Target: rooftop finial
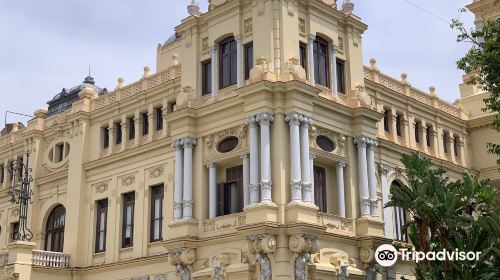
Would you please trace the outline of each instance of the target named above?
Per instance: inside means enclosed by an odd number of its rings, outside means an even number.
[[[350,2],[350,0],[344,0],[344,2],[342,6],[342,10],[344,13],[349,14],[353,12],[354,8],[354,3]]]
[[[198,2],[194,0],[192,0],[190,5],[187,6],[187,8],[189,15],[194,16],[198,16],[202,13],[200,13],[200,8]]]

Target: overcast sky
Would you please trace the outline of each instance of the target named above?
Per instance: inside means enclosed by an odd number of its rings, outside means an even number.
[[[99,86],[114,89],[117,77],[124,77],[127,84],[140,79],[144,65],[155,69],[156,46],[172,34],[175,26],[187,15],[186,6],[191,0],[120,0],[52,0],[48,1],[28,0],[0,0],[0,112],[2,116],[8,110],[31,115],[38,108],[47,107],[46,103],[64,87],[69,88],[82,82],[88,71],[88,65],[91,64],[91,74]],[[461,81],[462,72],[457,71],[455,61],[467,51],[467,45],[456,43],[456,33],[447,24],[434,16],[447,20],[458,17],[458,10],[473,0],[411,0],[434,15],[427,13],[411,5],[405,0],[354,0],[356,13],[369,27],[363,38],[363,48],[365,65],[373,56],[377,59],[380,70],[396,78],[403,72],[407,73],[411,84],[426,91],[430,85],[435,85],[439,96],[451,102],[459,97],[458,85]],[[474,19],[470,13],[461,18],[471,27]],[[27,119],[9,115],[8,122]],[[203,11],[207,10],[207,1],[199,0]]]

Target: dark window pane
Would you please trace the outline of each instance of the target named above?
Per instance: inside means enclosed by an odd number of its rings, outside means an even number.
[[[345,94],[345,62],[341,60],[337,59],[336,61],[337,73],[337,92]]]
[[[428,126],[426,129],[426,141],[427,147],[431,147],[432,146],[431,142],[432,136],[431,138],[432,131],[432,127]]]
[[[131,192],[123,195],[123,207],[122,212],[123,210],[122,221],[122,246],[123,248],[127,247],[131,247],[133,243],[134,216],[135,197],[135,193]]]
[[[300,43],[299,46],[299,60],[300,66],[304,68],[307,74],[307,47],[304,43]]]
[[[226,182],[217,184],[217,216],[226,215],[241,212],[243,209],[243,168],[241,165],[236,167],[228,168],[226,171]]]
[[[237,54],[236,45],[236,41],[232,37],[225,40],[220,43],[219,72],[219,85],[221,89],[227,87],[231,85],[236,84],[236,77],[237,71],[236,67],[237,60],[236,62]]]
[[[334,142],[327,137],[322,135],[321,135],[316,138],[316,142],[319,147],[323,150],[329,152],[330,152],[334,151],[335,147]]]
[[[206,95],[211,93],[212,91],[212,85],[211,60],[207,60],[207,61],[201,63],[202,71],[202,95]]]
[[[148,113],[143,113],[142,116],[143,124],[142,131],[143,135],[147,135],[149,132],[149,124]]]
[[[247,43],[249,44],[245,45],[245,67],[244,76],[245,80],[248,79],[249,79],[250,72],[253,67],[253,43]]]
[[[103,129],[102,127],[103,139],[103,148],[106,149],[109,147],[109,127],[104,127]]]
[[[329,67],[328,63],[329,59],[328,54],[328,43],[324,40],[318,37],[314,42],[314,52],[315,74],[315,82],[326,87],[330,86],[329,85]]]
[[[237,137],[231,136],[224,139],[219,143],[218,147],[218,151],[222,153],[226,153],[231,151],[235,149],[237,146],[239,142],[239,140]]]
[[[58,205],[50,212],[48,220],[47,218],[45,241],[45,251],[63,252],[64,235],[65,217],[65,209],[62,205]]]
[[[390,131],[389,126],[389,120],[390,112],[389,110],[385,110],[384,113],[384,129],[387,133],[388,132]]]
[[[131,140],[135,139],[135,121],[133,117],[132,117],[128,119],[129,125],[129,137],[128,135],[129,140]]]
[[[419,131],[420,133],[421,124],[420,122],[416,122],[415,125],[415,139],[416,143],[420,143],[420,135]]]
[[[157,241],[162,240],[163,210],[164,189],[164,185],[160,185],[151,188],[151,211],[150,218],[151,216],[150,225],[150,241],[153,242]]]
[[[315,193],[314,191],[315,198],[315,202],[318,207],[320,212],[326,212],[327,210],[326,181],[326,173],[324,168],[316,166],[314,166],[314,183]]]
[[[158,131],[163,129],[163,116],[162,111],[163,113],[162,107],[159,107],[155,109],[156,113],[156,130]]]
[[[96,229],[95,248],[95,252],[102,252],[106,250],[106,241],[107,219],[108,200],[104,199],[102,200],[97,201],[96,222]]]
[[[401,123],[402,117],[402,116],[398,114],[397,116],[396,114],[396,126],[397,136],[401,136],[402,134],[401,128],[402,122]]]
[[[117,123],[115,124],[116,134],[116,138],[115,143],[117,144],[121,144],[122,140],[122,127],[121,123]]]

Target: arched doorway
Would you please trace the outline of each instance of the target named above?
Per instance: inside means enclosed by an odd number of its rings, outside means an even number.
[[[57,205],[51,212],[48,217],[46,225],[45,240],[45,250],[48,251],[59,252],[63,252],[64,237],[65,217],[65,209],[63,205]]]

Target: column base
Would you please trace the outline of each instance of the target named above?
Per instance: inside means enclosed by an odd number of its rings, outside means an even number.
[[[259,223],[268,222],[272,222],[277,223],[278,219],[278,206],[273,202],[262,202],[255,204],[251,204],[245,207],[244,211],[246,214],[246,224]]]
[[[362,217],[356,220],[356,232],[358,236],[369,236],[384,237],[384,224],[381,220],[370,217]]]
[[[180,219],[172,221],[169,225],[169,227],[173,229],[172,230],[169,237],[173,238],[187,236],[197,236],[198,234],[198,222],[196,219],[192,218],[186,218],[184,219]]]
[[[306,223],[317,224],[317,213],[319,209],[317,206],[311,203],[307,203],[300,201],[298,202],[292,201],[285,206],[285,220],[288,222],[295,222]]]

